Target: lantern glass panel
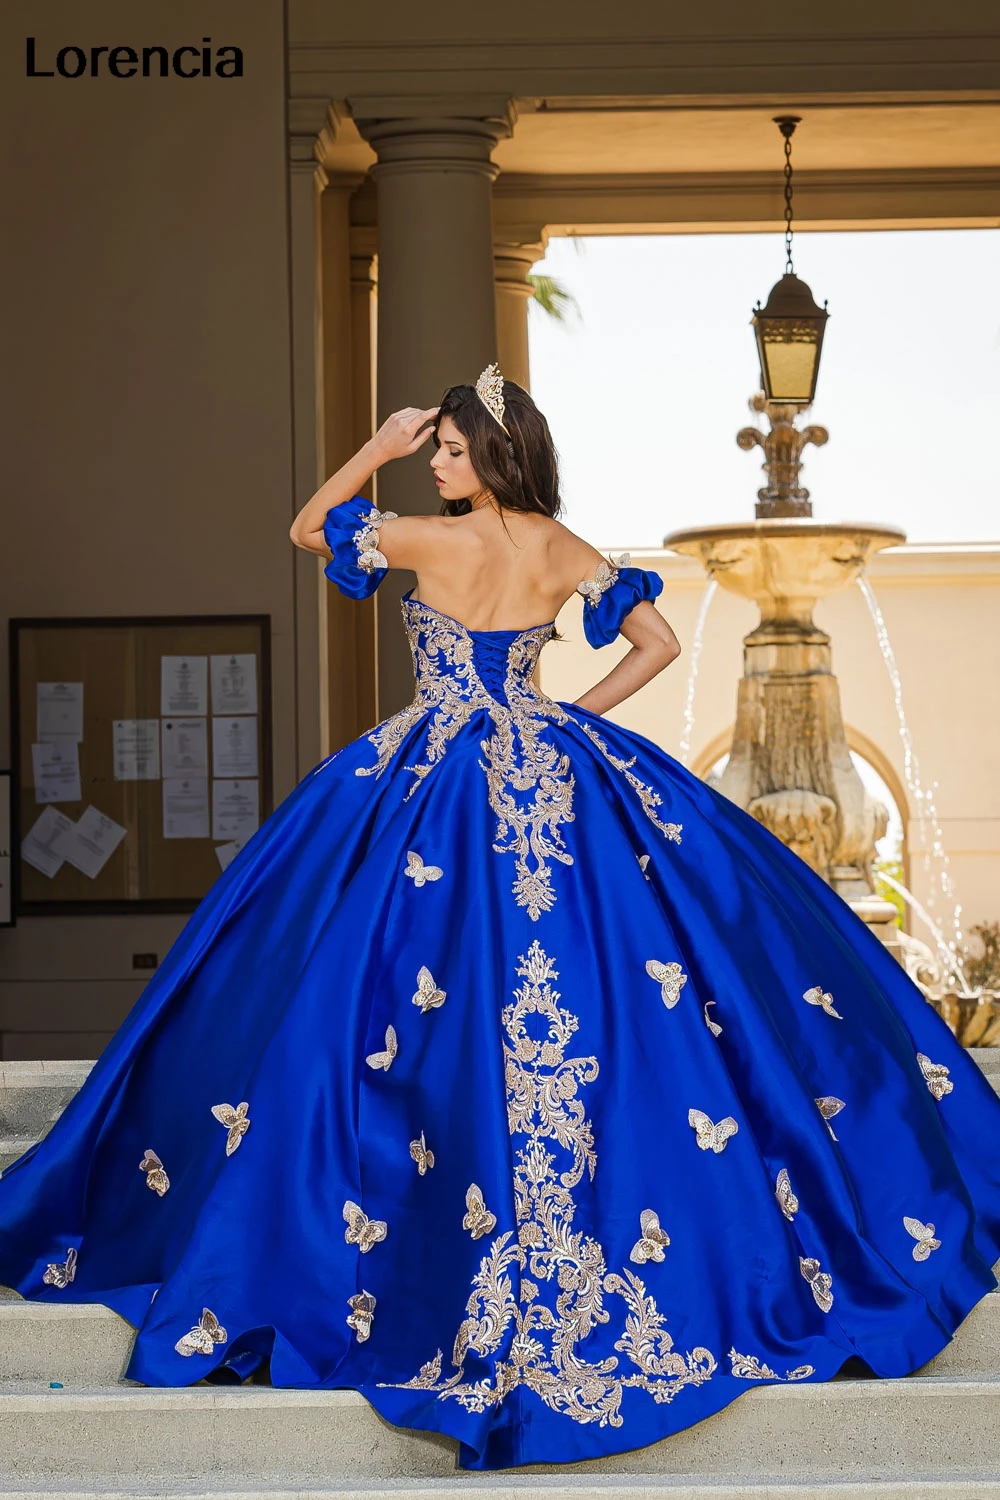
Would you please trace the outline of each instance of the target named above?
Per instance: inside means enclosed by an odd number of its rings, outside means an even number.
[[[813,330],[792,333],[780,328],[763,328],[761,342],[769,398],[778,401],[806,403],[812,399],[818,352],[817,340]]]

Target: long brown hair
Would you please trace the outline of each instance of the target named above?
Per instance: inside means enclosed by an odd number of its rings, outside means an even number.
[[[473,385],[454,385],[445,392],[434,424],[433,441],[440,448],[438,430],[442,417],[449,416],[468,443],[469,459],[480,482],[495,497],[503,518],[504,509],[538,513],[554,518],[562,511],[558,470],[558,457],[547,422],[528,392],[512,381],[503,380],[504,428],[498,423],[479,398]],[[471,499],[443,500],[440,514],[458,516],[471,512]],[[565,638],[555,628],[550,640],[561,641]]]
[[[449,416],[468,443],[470,461],[483,487],[491,493],[501,509],[540,513],[555,518],[563,508],[559,491],[558,458],[547,422],[527,391],[512,381],[504,380],[503,387],[505,432],[477,395],[473,385],[454,385],[445,392],[435,421],[433,435],[436,446],[441,446],[438,431],[442,418]],[[441,514],[462,515],[472,510],[469,498],[442,501]]]

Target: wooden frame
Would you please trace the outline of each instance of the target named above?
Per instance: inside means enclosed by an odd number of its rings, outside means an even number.
[[[0,928],[13,927],[16,922],[16,897],[17,863],[13,833],[14,812],[13,803],[13,779],[10,770],[0,770]]]
[[[214,778],[218,718],[244,717],[247,725],[246,742],[252,744],[251,717],[256,717],[257,778],[246,772],[241,786],[256,794],[260,822],[272,811],[270,615],[200,615],[180,616],[11,619],[10,626],[11,759],[13,776],[11,819],[14,915],[152,912],[191,912],[221,873],[220,837],[213,838],[213,816],[222,778]],[[97,874],[91,876],[67,861],[49,876],[23,859],[23,841],[50,803],[37,801],[31,747],[39,741],[38,683],[82,684],[82,738],[79,742],[80,800],[56,804],[56,811],[75,821],[91,806],[126,831]],[[162,657],[205,658],[206,694],[202,712],[186,711],[205,721],[201,734],[207,754],[204,773],[190,772],[191,785],[203,782],[207,808],[207,832],[193,836],[167,833],[162,752],[164,723],[185,716],[184,709],[161,713]],[[219,712],[212,693],[211,658],[238,655],[256,657],[256,715]],[[116,756],[117,725],[155,719],[156,776],[119,775],[123,764]]]

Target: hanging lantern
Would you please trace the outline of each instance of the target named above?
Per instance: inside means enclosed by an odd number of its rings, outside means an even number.
[[[777,403],[806,406],[813,402],[827,314],[826,308],[818,306],[809,287],[795,275],[792,258],[792,190],[791,137],[799,121],[798,117],[783,116],[775,118],[785,142],[785,237],[786,259],[785,273],[772,289],[765,306],[757,305],[752,320],[757,342],[763,388],[767,399]]]

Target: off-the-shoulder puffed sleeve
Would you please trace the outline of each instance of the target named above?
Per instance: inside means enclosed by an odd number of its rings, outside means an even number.
[[[397,512],[381,512],[360,496],[355,496],[328,511],[323,528],[324,539],[334,555],[325,568],[325,574],[343,594],[356,599],[366,598],[375,592],[388,570],[388,561],[379,549],[379,529],[385,521],[396,518]]]
[[[663,580],[657,573],[637,567],[628,566],[629,553],[597,564],[594,577],[586,579],[577,585],[577,591],[584,596],[583,617],[586,638],[592,647],[598,648],[608,644],[615,639],[625,618],[640,601],[655,599],[663,590]]]

